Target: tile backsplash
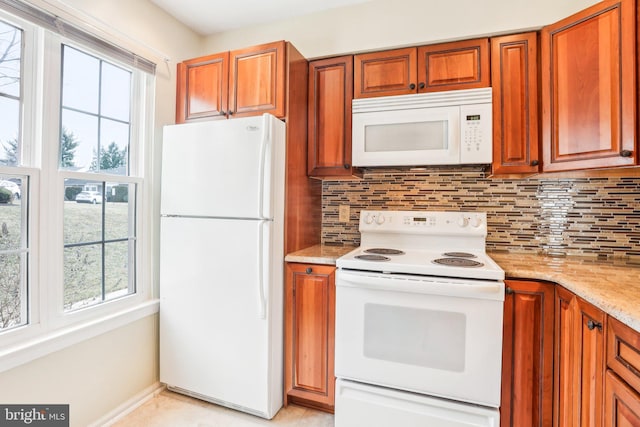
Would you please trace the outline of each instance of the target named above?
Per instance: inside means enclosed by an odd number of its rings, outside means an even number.
[[[466,210],[487,212],[488,222],[487,250],[532,251],[554,255],[574,255],[615,257],[640,256],[640,178],[544,178],[512,179],[490,178],[482,167],[442,167],[423,170],[379,169],[366,169],[362,180],[344,181],[323,181],[323,207],[322,240],[324,244],[359,244],[358,220],[361,209],[396,210]],[[339,221],[339,205],[350,205],[350,219],[348,223]]]

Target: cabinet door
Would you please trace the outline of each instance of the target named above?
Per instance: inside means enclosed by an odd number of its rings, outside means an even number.
[[[355,55],[354,60],[354,98],[360,98],[408,94],[416,93],[417,65],[416,48],[406,48],[379,52]]]
[[[334,333],[335,311],[335,266],[299,264],[287,264],[287,274],[285,294],[285,401],[311,406],[326,410],[333,411],[335,382],[334,371]]]
[[[605,396],[604,421],[603,425],[606,427],[640,427],[640,395],[619,378],[613,371],[607,369],[605,384]]]
[[[542,127],[543,171],[556,171],[614,166],[635,165],[636,159],[635,144],[634,140],[636,115],[635,50],[635,8],[633,0],[605,0],[557,23],[546,27],[541,31],[542,57],[542,97],[543,114]]]
[[[237,116],[249,116],[269,113],[281,119],[285,114],[285,83],[286,73],[285,69],[286,61],[285,41],[280,41],[251,47],[230,52],[229,101],[229,114]]]
[[[556,408],[555,425],[561,427],[570,425],[581,426],[600,426],[602,422],[603,405],[604,343],[604,333],[605,315],[602,311],[563,288],[557,286],[556,293],[556,397],[554,407]]]
[[[640,334],[609,315],[607,322],[607,365],[637,391],[640,393]]]
[[[490,86],[489,38],[462,41],[418,47],[418,92],[429,92],[449,90],[467,89]]]
[[[539,168],[538,105],[538,89],[537,32],[491,38],[491,66],[493,94],[493,163],[492,168],[494,174],[516,173],[537,173]]]
[[[509,280],[505,282],[506,290],[504,307],[503,360],[502,372],[501,427],[537,426],[542,427],[551,425],[552,416],[553,354],[554,285],[549,283]]]
[[[353,56],[344,56],[311,62],[309,70],[309,106],[308,135],[308,175],[313,176],[323,177],[330,176],[348,176],[352,174],[351,161],[351,127],[353,88]]]
[[[205,118],[209,119],[226,118],[226,113],[228,97],[228,76],[229,52],[191,59],[178,64],[177,75],[176,118],[176,123],[182,123],[186,121]]]

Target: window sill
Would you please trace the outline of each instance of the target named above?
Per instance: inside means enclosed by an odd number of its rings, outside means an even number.
[[[79,324],[53,331],[18,344],[9,346],[4,349],[0,349],[0,372],[6,371],[44,356],[118,328],[122,327],[148,316],[155,314],[159,311],[159,299],[143,302],[133,307],[112,314]]]

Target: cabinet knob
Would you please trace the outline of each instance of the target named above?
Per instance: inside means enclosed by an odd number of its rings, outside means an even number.
[[[531,161],[530,165],[533,166],[538,166],[539,164],[539,160],[534,160],[532,161]]]
[[[424,82],[420,82],[418,87],[420,88],[418,89],[423,89],[427,86],[426,85]]]
[[[350,164],[345,164],[343,165],[345,169],[349,169],[350,168]]]
[[[220,113],[220,115],[225,116],[226,114],[227,113],[223,110],[221,110]]]
[[[307,274],[311,274],[313,271],[311,267],[307,267],[305,271],[306,271]]]
[[[508,287],[506,287],[505,292],[508,295],[514,294],[514,290],[512,288]]]
[[[231,110],[229,110],[228,113],[229,116],[233,115],[235,113]]]
[[[413,90],[417,87],[416,86],[414,83],[411,83],[409,86],[410,89]]]
[[[602,328],[602,323],[594,321],[595,320],[589,319],[587,323],[587,326],[589,330],[592,330],[596,328],[600,330],[601,332]]]
[[[623,157],[631,157],[633,154],[633,152],[629,150],[621,150],[620,152],[620,156]]]

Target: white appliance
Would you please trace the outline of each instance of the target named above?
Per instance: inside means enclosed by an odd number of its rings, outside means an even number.
[[[452,427],[499,426],[504,288],[504,272],[485,252],[486,214],[477,212],[362,211],[360,218],[361,246],[337,260],[336,289],[335,371],[336,378],[335,427],[352,426],[355,419],[370,427],[394,425],[411,426],[434,425]],[[401,423],[389,423],[394,419],[403,419]]]
[[[352,103],[352,164],[357,167],[376,166],[411,166],[434,165],[475,164],[490,164],[492,160],[492,88],[487,88],[473,89],[395,96],[354,99]]]
[[[285,124],[272,115],[168,126],[164,127],[161,203],[160,298],[160,380],[172,390],[269,419],[282,407],[283,382],[283,279]]]

